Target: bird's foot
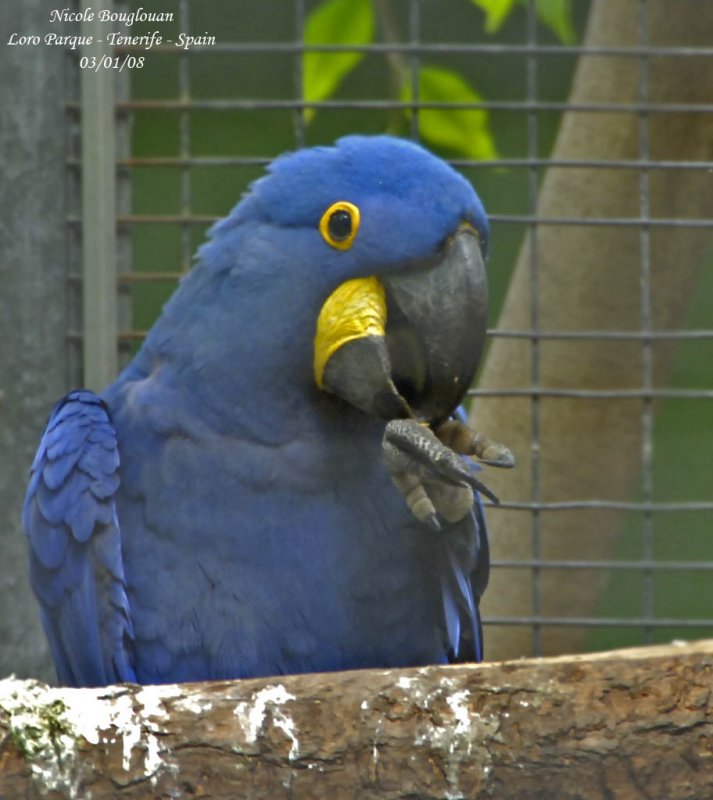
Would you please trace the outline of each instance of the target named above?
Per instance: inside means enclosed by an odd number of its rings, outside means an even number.
[[[442,424],[435,433],[430,427],[414,419],[396,419],[386,425],[383,441],[383,448],[385,463],[395,484],[415,517],[435,529],[440,529],[439,515],[451,523],[462,519],[472,509],[475,490],[497,503],[497,497],[473,474],[473,469],[461,455],[441,440],[439,432],[447,423]],[[483,437],[477,446],[480,451],[487,452],[489,459],[499,455],[502,461],[505,457],[502,451],[509,453],[506,448],[496,445],[500,450],[492,451],[493,443]],[[454,443],[459,446],[465,443],[463,431],[446,429],[447,436],[457,433]],[[469,455],[476,445],[469,441],[467,445]],[[458,423],[467,432],[467,427]],[[487,441],[488,445],[483,446],[483,440]]]
[[[492,440],[480,432],[476,432],[459,420],[449,419],[438,426],[435,430],[435,434],[442,443],[457,453],[468,456],[473,456],[489,466],[501,468],[512,468],[515,464],[515,458],[511,450],[504,445]]]

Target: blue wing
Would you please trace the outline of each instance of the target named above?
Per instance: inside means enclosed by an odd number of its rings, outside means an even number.
[[[133,632],[125,581],[115,497],[119,484],[119,457],[116,435],[104,403],[91,391],[79,390],[70,393],[56,405],[51,414],[33,464],[23,511],[23,523],[30,545],[30,576],[33,589],[40,603],[42,619],[60,682],[69,685],[101,685],[135,680],[132,659]]]
[[[482,501],[477,493],[472,511],[462,520],[452,526],[444,533],[448,537],[441,561],[441,587],[447,636],[450,647],[449,660],[453,662],[481,662],[484,656],[483,639],[479,603],[488,583],[490,566],[489,545]],[[452,416],[456,419],[467,424],[467,415],[461,405]],[[465,458],[472,470],[478,471],[482,468],[471,459]]]
[[[446,538],[440,560],[440,578],[444,617],[449,650],[448,659],[452,662],[479,662],[483,660],[483,648],[482,629],[479,607],[480,599],[487,585],[489,574],[489,548],[482,506],[480,498],[476,497],[473,510],[461,521],[442,531],[442,535]]]

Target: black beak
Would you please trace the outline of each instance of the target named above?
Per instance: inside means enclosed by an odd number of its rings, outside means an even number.
[[[381,279],[386,303],[385,325],[382,333],[370,331],[368,335],[348,341],[333,352],[323,368],[322,387],[346,400],[367,413],[387,419],[411,417],[433,424],[446,419],[459,405],[471,383],[483,350],[487,317],[487,286],[483,258],[477,233],[469,224],[462,224],[436,258],[420,264],[412,264],[397,273]]]

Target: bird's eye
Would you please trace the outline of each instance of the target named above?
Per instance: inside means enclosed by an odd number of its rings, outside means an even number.
[[[360,213],[357,206],[347,201],[339,201],[334,203],[325,211],[320,220],[319,229],[322,236],[328,244],[336,249],[345,250],[351,247],[359,227],[360,221]]]

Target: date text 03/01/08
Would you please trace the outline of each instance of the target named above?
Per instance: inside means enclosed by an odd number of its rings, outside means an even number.
[[[125,68],[131,70],[136,68],[140,69],[144,67],[145,60],[145,56],[134,56],[126,53],[123,57],[119,56],[113,57],[109,55],[98,56],[82,56],[79,60],[79,65],[82,70],[86,69],[97,72],[103,69],[114,69],[120,72]]]

